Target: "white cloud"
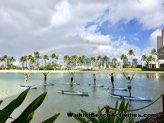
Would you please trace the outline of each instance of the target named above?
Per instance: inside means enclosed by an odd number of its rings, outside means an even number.
[[[157,36],[160,35],[162,36],[162,30],[160,29],[155,30],[152,34],[151,34],[149,39],[150,43],[149,42],[150,47],[155,47],[156,49],[157,45]]]
[[[48,52],[62,48],[66,50],[57,53],[68,54],[73,50],[75,51],[71,53],[81,54],[79,53],[81,52],[85,55],[96,55],[100,54],[107,55],[111,57],[119,57],[119,55],[123,53],[126,54],[127,50],[131,49],[135,50],[137,56],[141,54],[140,46],[131,45],[124,39],[115,38],[111,35],[104,35],[99,31],[99,27],[103,22],[108,21],[112,22],[113,25],[121,21],[125,23],[131,20],[135,19],[141,24],[144,29],[151,29],[158,28],[159,26],[164,24],[164,7],[162,7],[163,0],[125,0],[127,1],[119,0],[88,0],[87,3],[83,0],[63,0],[59,1],[55,0],[22,0],[9,0],[7,1],[1,1],[0,8],[0,45],[3,46],[0,50],[2,54],[7,54],[17,56],[19,56],[27,54],[32,53],[37,50],[41,51]],[[80,44],[83,51],[78,51]],[[86,28],[85,28],[87,24],[95,22]],[[67,51],[67,46],[70,48]]]
[[[116,0],[118,1],[114,1],[110,2],[109,7],[110,12],[109,13],[108,20],[115,24],[116,23],[123,19],[125,23],[133,19],[137,19],[140,24],[146,29],[152,29],[160,26],[163,25],[164,17],[164,13],[163,15],[164,8],[162,4],[164,3],[164,1],[162,0],[132,0],[134,1],[130,0],[123,1],[121,0]]]
[[[55,27],[59,27],[70,22],[73,17],[72,18],[73,15],[72,6],[70,5],[71,4],[66,1],[68,0],[65,0],[55,6],[56,11],[55,12],[53,16],[52,17],[51,21],[51,25]]]

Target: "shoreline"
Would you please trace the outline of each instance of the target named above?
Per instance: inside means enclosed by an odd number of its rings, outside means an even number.
[[[109,73],[114,72],[112,73],[121,72],[128,72],[132,73],[130,72],[137,73],[164,73],[164,71],[148,71],[134,70],[85,70],[87,71],[83,70],[0,70],[0,73],[41,73],[45,72],[54,73],[62,73],[77,72],[111,72]]]

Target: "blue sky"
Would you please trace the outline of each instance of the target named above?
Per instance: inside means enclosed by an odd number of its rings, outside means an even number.
[[[136,19],[134,19],[130,21],[127,23],[122,22],[124,21],[119,21],[119,22],[113,25],[109,22],[105,22],[100,26],[98,30],[100,31],[102,35],[111,35],[115,38],[121,38],[125,40],[130,44],[133,44],[139,46],[141,49],[142,50],[147,47],[147,46],[149,42],[149,38],[152,32],[156,30],[154,29],[148,29],[150,30],[143,29],[141,23],[140,25]]]
[[[23,55],[31,54],[35,51],[39,51],[41,55],[55,53],[60,56],[69,55],[86,55],[87,57],[100,55],[104,56],[106,55],[111,58],[115,57],[119,58],[121,54],[127,54],[128,50],[133,49],[136,55],[135,57],[139,59],[144,54],[149,54],[150,50],[156,47],[156,39],[157,35],[161,34],[161,30],[164,26],[164,5],[164,0],[125,0],[127,1],[119,0],[88,0],[87,3],[83,0],[39,0],[24,0],[20,2],[20,0],[10,0],[6,1],[0,1],[0,6],[0,57],[6,54],[9,56],[13,56],[18,58]]]

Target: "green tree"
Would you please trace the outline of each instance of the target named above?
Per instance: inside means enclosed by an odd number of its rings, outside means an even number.
[[[96,60],[96,58],[95,57],[91,57],[91,66],[93,66],[93,68],[94,68]]]
[[[124,54],[123,53],[120,57],[120,58],[123,62],[127,60],[128,60],[126,55]],[[124,63],[123,64],[124,66]]]
[[[102,62],[103,66],[105,66],[106,69],[109,61],[109,57],[105,56],[102,58]]]
[[[69,69],[70,69],[71,57],[67,55],[64,56],[64,61],[66,65],[66,68]]]
[[[135,56],[134,52],[131,48],[128,52],[128,54],[131,58],[131,67],[132,65],[133,60],[132,62],[132,56]]]
[[[117,59],[116,58],[112,58],[112,60],[110,64],[113,68],[114,68],[118,67],[116,66],[117,62]]]
[[[71,56],[71,61],[72,65],[76,67],[77,60],[77,56],[76,55],[72,55],[74,56]]]
[[[22,64],[22,69],[24,69],[24,64],[26,60],[24,56],[22,56],[19,60]]]
[[[53,58],[53,63],[52,61],[54,68],[56,65],[56,61],[58,58],[58,57],[54,52],[51,56],[52,60]]]
[[[28,56],[26,55],[24,56],[25,62],[25,67],[27,68]]]
[[[43,58],[45,62],[45,67],[46,65],[47,60],[49,60],[48,56],[46,55],[44,55]]]
[[[33,57],[30,53],[27,57],[27,59],[29,62],[29,69],[33,68],[32,67],[32,61],[30,61],[34,58]]]
[[[13,63],[16,61],[14,57],[10,57],[9,60],[9,65],[12,69],[13,66]]]
[[[41,57],[39,52],[37,51],[34,52],[34,56],[36,63],[36,67],[38,70],[39,66],[39,60]]]
[[[156,50],[157,49],[152,49],[150,53],[152,56],[156,56],[153,58],[155,62],[155,67],[156,65],[156,63],[158,63],[158,60],[159,59],[157,59],[159,54],[158,53]],[[155,59],[155,57],[156,57],[156,58]],[[156,61],[157,61],[157,62],[156,62]]]
[[[83,66],[86,60],[86,57],[84,55],[79,57],[77,62],[79,63],[82,68],[82,64]]]
[[[7,67],[8,57],[7,55],[4,55],[3,58],[2,58],[5,63],[5,65],[4,65],[6,70]]]
[[[151,56],[142,55],[141,60],[146,62],[146,67],[150,67],[149,66],[150,61],[156,60],[150,55]]]
[[[101,68],[102,62],[102,57],[101,56],[97,56],[97,61],[99,69]]]

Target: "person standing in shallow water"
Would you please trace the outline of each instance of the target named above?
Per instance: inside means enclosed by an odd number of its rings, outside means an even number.
[[[94,73],[93,76],[94,85],[96,85],[96,75]]]
[[[131,93],[132,85],[131,87],[131,82],[133,78],[134,74],[132,74],[131,78],[129,75],[128,77],[124,74],[126,73],[123,73],[124,77],[128,80],[128,88],[129,96],[130,98],[132,94]]]
[[[112,88],[114,88],[114,76],[112,72],[111,74],[108,74],[111,76],[111,80]]]

